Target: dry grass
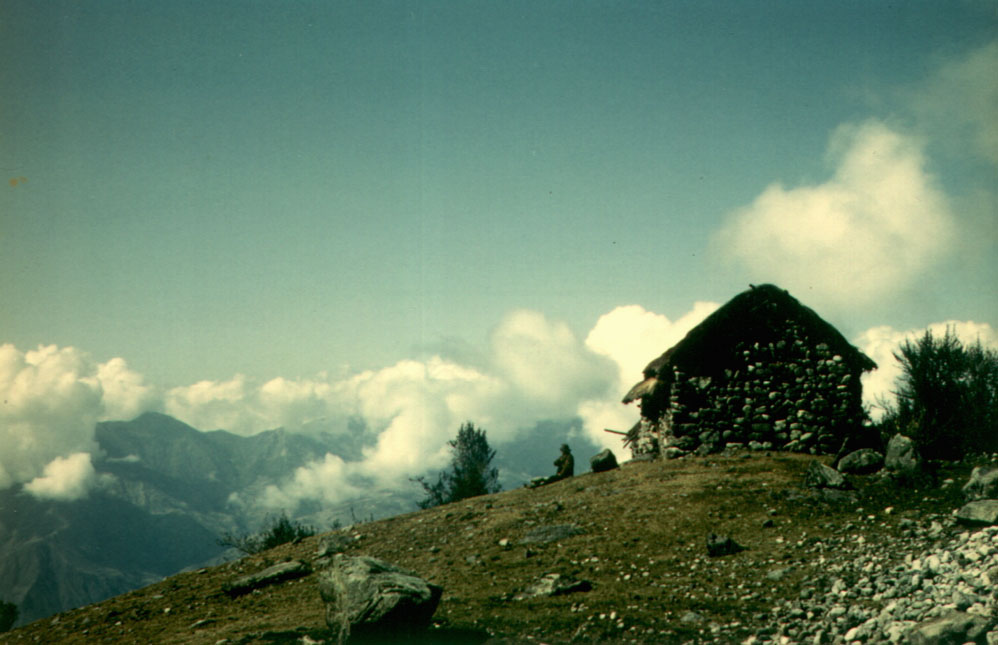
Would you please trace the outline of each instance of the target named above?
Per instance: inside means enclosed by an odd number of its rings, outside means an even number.
[[[372,555],[411,569],[445,588],[430,642],[631,642],[650,643],[700,641],[738,642],[767,624],[768,613],[776,601],[797,597],[803,585],[821,587],[827,560],[849,556],[847,544],[858,537],[888,547],[903,541],[899,518],[924,519],[949,512],[957,503],[958,486],[903,489],[885,486],[875,478],[854,478],[859,492],[855,502],[824,503],[799,491],[810,456],[744,454],[631,464],[605,474],[590,473],[537,489],[518,489],[344,529],[359,536],[347,553]],[[318,536],[218,567],[177,575],[146,588],[37,622],[0,637],[0,643],[51,642],[249,643],[298,642],[304,634],[317,641],[325,637],[324,613],[315,574],[231,600],[221,592],[222,586],[238,576],[286,559],[314,559]],[[511,600],[514,593],[549,571],[591,581],[593,591],[549,598]],[[585,532],[553,544],[517,544],[534,527],[574,523]],[[706,557],[705,538],[711,532],[730,535],[747,550],[721,559]],[[956,466],[942,476],[962,477],[969,467]],[[815,548],[827,548],[825,565],[814,556]],[[682,620],[691,610],[703,617],[696,623]],[[771,581],[766,573],[783,568],[784,577]]]

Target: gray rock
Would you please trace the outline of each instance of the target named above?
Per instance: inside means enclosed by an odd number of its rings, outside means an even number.
[[[952,611],[941,617],[919,624],[907,633],[907,642],[913,645],[961,645],[968,642],[983,643],[990,625],[990,621],[984,617],[957,611]]]
[[[229,597],[237,597],[271,585],[302,577],[311,573],[311,567],[306,563],[296,560],[277,564],[255,573],[240,577],[230,583],[223,586],[223,590]]]
[[[837,470],[843,473],[867,474],[878,471],[884,464],[884,456],[875,450],[869,449],[860,449],[846,455],[839,461]]]
[[[968,503],[959,509],[956,514],[956,519],[963,524],[983,526],[998,525],[998,500],[979,500]]]
[[[619,468],[618,463],[614,454],[611,450],[607,448],[590,458],[590,462],[591,470],[596,473],[603,472]]]
[[[702,622],[704,620],[704,616],[692,610],[688,610],[682,615],[680,619],[681,623],[688,624],[694,624]]]
[[[521,600],[534,597],[547,597],[556,596],[579,592],[587,592],[592,589],[592,585],[589,581],[576,579],[556,573],[550,573],[544,575],[521,592],[514,596],[514,600]]]
[[[974,468],[968,481],[962,489],[964,495],[969,501],[987,499],[994,499],[998,498],[998,467],[987,467],[979,466]]]
[[[321,558],[344,552],[349,545],[355,540],[351,537],[343,534],[336,534],[334,533],[321,537],[319,541],[317,550],[316,557]]]
[[[335,554],[329,567],[319,572],[319,589],[326,606],[326,621],[337,643],[344,643],[347,638],[390,639],[399,642],[416,636],[428,627],[441,598],[442,588],[427,582],[412,572],[372,557]]]
[[[812,461],[805,475],[805,485],[811,488],[823,488],[846,489],[850,487],[844,476],[838,471],[817,461]]]
[[[710,557],[717,557],[734,554],[744,550],[744,548],[728,536],[721,536],[711,533],[707,538],[706,542],[707,552]]]
[[[519,542],[519,544],[543,544],[565,539],[584,533],[584,530],[574,524],[543,526],[532,530],[523,538]]]
[[[885,468],[899,475],[915,475],[920,469],[921,461],[914,443],[909,437],[897,433],[889,441],[885,458]]]

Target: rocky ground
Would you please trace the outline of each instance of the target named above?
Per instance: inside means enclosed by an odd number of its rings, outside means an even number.
[[[617,471],[580,476],[537,489],[519,489],[340,530],[347,554],[368,554],[400,565],[445,588],[427,643],[823,643],[948,642],[909,634],[954,629],[981,643],[997,642],[998,528],[971,529],[956,522],[953,511],[964,502],[960,489],[973,463],[946,464],[916,482],[900,486],[878,475],[849,476],[853,490],[810,489],[803,484],[813,456],[739,451],[732,454],[627,464]],[[323,605],[318,592],[319,546],[321,535],[221,566],[183,574],[105,602],[63,613],[0,636],[0,643],[64,642],[251,643],[327,641]],[[240,576],[292,559],[309,565],[303,575],[238,596],[225,593]],[[711,533],[732,538],[743,549],[729,555],[710,557],[705,543]],[[944,620],[963,622],[956,627],[929,624]]]

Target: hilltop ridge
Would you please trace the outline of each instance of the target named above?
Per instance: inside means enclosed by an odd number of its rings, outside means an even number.
[[[545,642],[738,642],[773,629],[775,608],[828,590],[860,556],[877,558],[885,568],[958,532],[950,513],[960,500],[959,486],[939,484],[946,479],[963,482],[971,465],[950,464],[922,488],[899,488],[876,476],[852,477],[856,492],[826,497],[803,487],[804,474],[813,456],[741,452],[728,455],[630,463],[609,473],[589,473],[537,489],[516,489],[339,530],[352,538],[346,553],[372,555],[413,570],[445,590],[434,620],[437,637],[496,643]],[[315,574],[231,600],[222,593],[223,586],[238,576],[290,558],[313,562],[321,535],[234,562],[173,576],[144,588],[0,635],[0,643],[23,643],[38,638],[51,642],[245,643],[322,641],[326,632]],[[547,572],[590,581],[593,590],[556,597],[515,600],[514,596]],[[747,549],[736,555],[708,558],[704,544],[708,533],[728,534]],[[559,525],[573,525],[577,534],[550,542],[522,543],[530,530]],[[860,597],[857,607],[872,602]]]

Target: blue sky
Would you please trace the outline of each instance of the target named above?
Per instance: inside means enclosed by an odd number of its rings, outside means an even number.
[[[623,358],[609,339],[594,353],[596,327],[612,338],[641,338],[653,313],[664,330],[705,303],[722,303],[752,283],[775,281],[857,340],[878,327],[881,339],[951,319],[978,333],[998,325],[995,173],[998,162],[998,4],[992,1],[939,2],[43,2],[6,1],[0,9],[0,170],[0,339],[13,366],[56,388],[38,367],[52,357],[80,383],[100,383],[90,417],[163,408],[193,423],[242,424],[244,433],[309,416],[262,413],[262,384],[280,382],[298,412],[363,374],[381,375],[408,360],[427,369],[435,361],[508,384],[526,372],[501,354],[504,340],[520,332],[532,357],[566,357],[547,378],[607,359],[629,374],[666,348],[652,341]],[[192,413],[248,399],[257,407],[219,416]],[[13,418],[25,433],[45,432],[24,406]],[[446,436],[459,414],[481,408],[448,404]],[[529,410],[546,417],[574,410],[574,403]],[[22,481],[56,455],[36,454]]]

